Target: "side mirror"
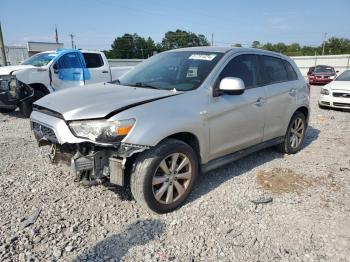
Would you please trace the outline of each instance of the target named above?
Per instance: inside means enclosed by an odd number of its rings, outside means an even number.
[[[239,95],[243,94],[245,89],[245,85],[242,79],[233,77],[225,77],[220,81],[219,90],[223,93],[231,95]]]
[[[53,66],[53,71],[56,75],[57,74],[59,73],[59,69],[57,64],[56,62]]]

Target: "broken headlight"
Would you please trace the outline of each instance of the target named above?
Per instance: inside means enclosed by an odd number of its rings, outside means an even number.
[[[18,88],[19,84],[16,78],[14,77],[12,77],[9,82],[8,84],[9,86],[9,94],[12,100],[13,99],[18,99],[19,95]]]
[[[98,120],[94,120],[74,121],[69,124],[72,131],[77,137],[84,138],[94,141],[104,143],[112,143],[121,141],[131,130],[135,123],[135,119],[129,119],[125,120],[116,121]]]

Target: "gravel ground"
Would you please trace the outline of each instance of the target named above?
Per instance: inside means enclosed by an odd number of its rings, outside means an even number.
[[[79,261],[83,260],[98,261],[273,261],[349,261],[350,253],[350,116],[348,111],[320,110],[317,106],[318,87],[312,87],[312,113],[303,150],[295,155],[282,155],[273,149],[264,150],[209,173],[201,176],[194,191],[185,205],[176,211],[165,215],[149,214],[137,205],[130,195],[121,189],[102,186],[85,188],[73,182],[74,178],[67,167],[60,165],[56,166],[49,164],[46,156],[47,148],[38,148],[29,129],[29,121],[20,117],[18,113],[0,115],[0,261]]]

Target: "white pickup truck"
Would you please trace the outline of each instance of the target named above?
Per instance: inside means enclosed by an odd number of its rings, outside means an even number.
[[[13,66],[0,67],[0,111],[13,111],[19,106],[21,113],[28,118],[32,110],[32,103],[42,97],[53,92],[69,88],[102,82],[109,82],[117,80],[121,76],[133,67],[110,67],[108,61],[103,52],[71,49],[58,49],[55,51],[51,51],[39,53],[25,60],[21,65]]]

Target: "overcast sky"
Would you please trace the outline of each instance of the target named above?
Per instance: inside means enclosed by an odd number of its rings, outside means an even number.
[[[134,0],[123,1],[103,0],[50,1],[46,0],[0,0],[0,18],[4,35],[5,45],[25,45],[27,41],[55,41],[55,24],[58,28],[59,39],[66,47],[70,47],[69,33],[74,33],[77,47],[89,49],[109,49],[113,39],[125,33],[136,33],[145,37],[151,36],[156,42],[160,41],[166,31],[180,29],[203,34],[210,40],[212,31],[214,35],[214,45],[227,45],[240,42],[243,46],[250,46],[252,41],[257,40],[262,43],[269,42],[275,43],[280,42],[290,43],[297,42],[306,45],[318,45],[323,41],[325,32],[330,36],[350,38],[350,0],[334,0],[330,1],[314,0],[301,1],[293,0],[272,0],[268,1],[250,0],[239,1],[221,0],[212,1],[188,0],[165,1],[159,0],[138,1]]]

